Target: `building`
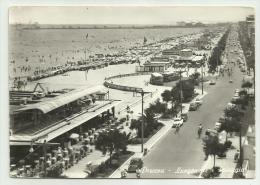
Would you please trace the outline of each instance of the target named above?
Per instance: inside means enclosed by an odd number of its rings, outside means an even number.
[[[192,57],[193,53],[194,52],[190,49],[183,49],[180,51],[180,55],[179,53],[180,57],[182,57],[187,58]]]
[[[197,56],[191,55],[193,56],[185,57],[181,57],[181,56],[175,59],[175,62],[179,64],[188,64],[195,65],[199,65],[203,64],[205,60],[205,56]]]
[[[169,57],[173,57],[180,54],[180,51],[181,49],[177,47],[172,47],[174,48],[164,50],[162,51],[162,55],[165,56]]]
[[[195,63],[201,64],[202,63],[205,61],[205,56],[196,56],[192,58],[192,62]]]
[[[148,61],[150,62],[146,62],[142,65],[144,66],[136,66],[136,72],[163,72],[169,68],[170,66],[170,62],[156,62]]]
[[[169,57],[163,56],[156,56],[158,57],[154,57],[149,60],[151,61],[147,61],[141,66],[136,66],[136,72],[163,72],[169,68],[171,64]]]
[[[254,45],[255,41],[255,19],[254,15],[250,15],[246,17],[246,21],[247,31],[248,37],[253,45]]]
[[[104,118],[109,115],[115,116],[115,106],[121,101],[117,100],[112,100],[108,98],[106,91],[102,86],[97,86],[90,88],[82,88],[74,90],[52,98],[44,98],[37,103],[29,104],[18,107],[10,111],[10,143],[11,147],[20,146],[31,145],[32,142],[42,143],[44,139],[48,142],[72,130],[78,129],[85,124],[88,124],[88,121],[98,116]]]

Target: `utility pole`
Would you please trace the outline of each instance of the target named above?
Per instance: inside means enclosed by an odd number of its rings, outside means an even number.
[[[204,94],[204,88],[203,83],[204,85],[203,72],[203,64],[201,67],[201,73],[202,77],[201,81],[202,85],[202,94]]]
[[[109,92],[110,94],[109,90],[109,86],[106,87],[108,88],[107,95],[107,96],[108,101],[110,97],[109,96]]]
[[[84,50],[84,55],[85,61],[86,63],[86,47]]]
[[[143,89],[141,93],[142,99],[142,110],[141,108],[142,113],[142,117],[141,132],[141,138],[142,142],[141,146],[141,150],[142,154],[144,150],[143,146],[144,144],[143,140],[144,136],[144,107],[143,109],[144,105],[143,106],[144,102],[143,100],[144,96],[144,92]]]
[[[144,139],[144,95],[148,93],[152,93],[150,92],[146,92],[142,89],[141,91],[136,91],[136,93],[140,93],[142,98],[141,101],[141,111],[142,115],[141,130],[141,151],[143,154],[144,149],[144,145],[143,147],[144,143],[143,141]]]
[[[44,165],[43,163],[44,171],[44,176],[45,178],[47,174],[46,165],[46,161],[47,163],[46,158],[46,141],[45,139],[43,143],[43,147],[44,161]]]
[[[242,167],[242,133],[241,132],[242,128],[242,124],[240,121],[239,125],[240,123],[239,137],[239,167]]]
[[[180,97],[181,111],[181,115],[182,113],[182,95],[183,97],[182,88],[182,72],[185,72],[183,71],[179,71],[180,73]]]

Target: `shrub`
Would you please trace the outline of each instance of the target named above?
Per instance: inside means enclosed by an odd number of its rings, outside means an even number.
[[[58,164],[55,164],[53,165],[47,169],[47,173],[46,176],[48,177],[52,177],[56,178],[60,176],[62,173],[62,166],[59,162]]]
[[[207,179],[212,178],[213,178],[213,174],[211,169],[208,169],[202,173],[202,177]]]
[[[220,167],[216,166],[216,167],[211,168],[213,169],[208,169],[202,173],[202,177],[205,178],[211,178],[218,177],[220,175],[221,171],[220,172]]]
[[[118,121],[122,123],[126,121],[126,118],[124,117],[120,119],[120,120]]]
[[[228,140],[228,141],[225,142],[224,145],[226,149],[231,148],[232,142]]]
[[[102,173],[105,172],[106,168],[106,166],[105,162],[103,162],[99,165],[98,170],[101,174]]]
[[[221,173],[220,168],[219,166],[216,166],[212,168],[213,176],[214,177],[218,177],[220,174]]]
[[[130,140],[129,139],[128,144],[141,144],[141,138],[134,138]]]

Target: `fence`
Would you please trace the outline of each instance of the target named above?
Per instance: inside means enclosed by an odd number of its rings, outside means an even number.
[[[134,73],[126,74],[121,74],[113,76],[106,78],[105,79],[104,86],[112,89],[122,90],[123,91],[138,92],[142,91],[142,88],[135,87],[122,85],[116,84],[112,83],[114,82],[110,82],[107,80],[116,79],[114,78],[119,78],[131,76],[148,75],[152,73],[150,72],[142,72],[138,73]]]

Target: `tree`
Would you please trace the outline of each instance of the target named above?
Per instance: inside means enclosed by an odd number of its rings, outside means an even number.
[[[158,114],[163,113],[166,111],[167,105],[165,103],[161,103],[159,97],[155,102],[155,103],[149,105],[149,107],[153,112]]]
[[[242,88],[247,88],[248,89],[252,87],[253,85],[251,82],[247,81],[242,84]]]
[[[205,136],[203,139],[203,149],[206,156],[207,157],[209,155],[213,155],[214,160],[213,167],[214,169],[215,167],[215,159],[216,155],[222,155],[225,151],[226,153],[226,150],[223,144],[219,143],[218,135],[215,135],[208,132],[207,133],[206,131]]]
[[[163,101],[165,101],[167,103],[172,100],[171,90],[170,92],[170,90],[166,90],[161,94]]]
[[[131,122],[130,129],[135,129],[139,132],[137,133],[138,137],[141,137],[142,125],[143,124],[144,133],[144,137],[150,136],[149,135],[153,130],[158,128],[159,124],[157,120],[155,118],[155,114],[151,108],[146,108],[148,109],[145,109],[143,118],[141,117],[136,120],[137,119],[133,119]],[[143,121],[141,120],[144,119]]]
[[[229,108],[226,108],[224,111],[225,116],[227,117],[231,117],[237,119],[239,121],[243,115],[244,113],[239,110],[239,106],[237,105],[233,106]]]
[[[196,72],[189,76],[189,77],[192,81],[194,85],[197,85],[198,84],[199,76],[200,78],[200,73],[198,72]]]
[[[104,152],[104,153],[109,152],[110,156],[110,163],[111,165],[112,154],[115,150],[117,153],[121,150],[126,151],[127,144],[129,137],[129,135],[127,135],[124,133],[120,133],[119,130],[114,130],[109,132],[101,133],[98,137],[96,143],[96,148]]]
[[[226,140],[227,142],[227,137],[228,133],[233,132],[238,132],[240,129],[240,125],[238,120],[233,118],[229,119],[225,119],[225,120],[221,125],[219,131],[220,132],[224,130],[225,132],[226,130]]]
[[[194,82],[193,84],[192,80],[188,79],[190,80],[185,80],[181,82],[182,84],[182,95],[184,100],[188,100],[193,96],[194,92]],[[179,81],[176,85],[176,86],[180,92],[181,85]]]

